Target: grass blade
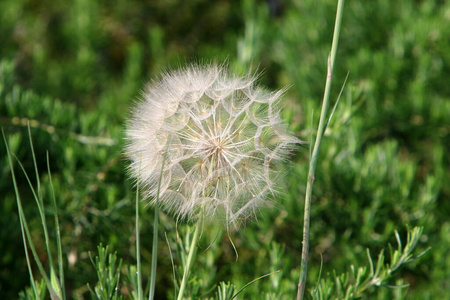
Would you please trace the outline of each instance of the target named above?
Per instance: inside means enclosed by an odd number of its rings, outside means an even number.
[[[60,286],[62,293],[62,299],[66,299],[65,295],[64,272],[64,267],[62,255],[62,247],[60,230],[59,223],[58,212],[56,203],[56,199],[54,189],[49,161],[49,154],[47,150],[46,154],[48,175],[49,177],[50,186],[52,197],[52,205],[54,213],[54,219],[56,231],[57,244],[58,258],[58,266],[59,272]]]
[[[27,265],[28,270],[30,278],[30,283],[36,299],[40,299],[39,293],[37,289],[31,266],[30,258],[29,258],[27,245],[25,236],[24,221],[22,218],[22,212],[21,214],[22,209],[20,196],[16,180],[15,173],[12,160],[12,156],[10,152],[9,147],[2,127],[2,134],[6,149],[7,153],[8,161],[9,162],[11,175],[15,192],[17,205],[19,213],[19,218],[24,248]]]
[[[28,132],[30,145],[33,161],[35,171],[37,188],[37,193],[35,192],[31,183],[24,169],[21,165],[23,171],[27,178],[29,184],[37,203],[40,215],[42,227],[43,229],[46,248],[47,252],[47,256],[49,261],[49,266],[52,273],[52,280],[56,280],[56,276],[54,279],[53,269],[54,270],[53,262],[50,243],[47,224],[46,220],[45,209],[43,198],[41,192],[40,176],[39,175],[37,164],[31,133],[31,127],[28,121]]]
[[[8,159],[10,165],[14,188],[16,195],[16,200],[18,208],[20,222],[26,257],[33,289],[37,299],[40,299],[38,292],[34,283],[34,279],[32,275],[31,268],[31,263],[28,257],[28,253],[27,240],[34,259],[37,265],[41,275],[44,279],[48,290],[49,290],[52,299],[59,299],[52,287],[51,281],[47,275],[38,255],[33,243],[27,222],[24,214],[19,192],[13,167],[12,158],[13,155],[10,153],[9,149],[3,130],[2,132],[6,147]],[[36,193],[32,185],[28,175],[25,170],[21,162],[16,158],[16,159],[22,170],[29,184],[36,201],[39,202],[37,198]]]

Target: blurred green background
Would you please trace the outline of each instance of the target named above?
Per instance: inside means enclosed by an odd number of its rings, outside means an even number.
[[[131,103],[138,98],[145,83],[165,70],[194,62],[227,61],[236,72],[259,72],[261,85],[273,89],[289,86],[284,102],[284,118],[296,135],[307,141],[318,120],[337,1],[276,1],[194,1],[80,0],[67,1],[1,0],[0,6],[0,123],[11,149],[35,181],[27,129],[29,121],[45,198],[51,201],[46,168],[46,151],[49,155],[62,230],[63,248],[66,258],[66,283],[69,298],[89,299],[86,283],[95,283],[96,275],[87,251],[96,253],[99,242],[109,245],[127,265],[135,264],[134,245],[134,188],[125,171],[126,161],[122,154],[124,120]],[[394,229],[398,229],[403,240],[408,226],[425,226],[417,251],[432,247],[424,257],[400,270],[390,284],[410,284],[408,289],[394,290],[384,287],[370,290],[366,299],[450,299],[450,201],[449,154],[450,134],[450,1],[420,0],[346,1],[332,97],[336,98],[347,73],[350,77],[323,144],[316,176],[312,213],[309,288],[317,283],[322,258],[322,273],[349,271],[350,265],[367,266],[366,247],[375,255],[389,243],[395,245]],[[286,193],[278,198],[273,208],[262,210],[257,220],[231,235],[239,253],[237,263],[229,238],[223,233],[214,241],[215,232],[205,234],[203,245],[214,244],[208,252],[199,254],[195,274],[205,287],[198,295],[214,296],[208,290],[220,281],[231,281],[238,287],[274,269],[281,269],[279,284],[266,278],[251,285],[241,299],[262,299],[271,293],[291,299],[295,296],[300,260],[304,192],[307,174],[308,148],[301,147],[291,163],[286,178]],[[14,299],[29,283],[14,193],[3,141],[0,148],[0,291],[3,299]],[[169,215],[161,214],[157,300],[173,297],[172,267],[164,233],[170,241],[176,240],[176,224]],[[42,261],[46,261],[45,246],[37,210],[27,182],[16,164],[20,190],[25,209]],[[153,211],[143,204],[142,233],[144,276],[149,276],[150,268]],[[281,261],[274,259],[272,253],[284,250]]]

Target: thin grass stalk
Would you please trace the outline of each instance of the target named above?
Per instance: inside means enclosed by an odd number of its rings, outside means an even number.
[[[159,215],[159,208],[158,204],[156,204],[154,210],[155,208],[154,215],[153,233],[152,252],[151,272],[150,279],[149,300],[153,300],[154,298],[156,282],[157,259],[158,237]],[[158,187],[158,197],[159,195],[159,185]],[[157,202],[159,202],[158,199]]]
[[[13,178],[14,186],[16,194],[16,199],[18,207],[19,215],[19,219],[21,227],[22,237],[23,242],[24,246],[25,256],[26,254],[27,267],[29,271],[30,279],[31,283],[36,299],[40,299],[39,295],[40,295],[38,290],[37,290],[33,274],[31,268],[31,262],[28,253],[28,249],[27,240],[26,236],[29,236],[27,228],[26,220],[24,216],[23,210],[20,197],[18,193],[17,183],[16,182],[15,175],[13,174]],[[48,276],[46,280],[47,287],[49,287],[49,283]],[[33,251],[32,251],[35,259],[36,261],[37,256],[36,254],[35,256]],[[12,166],[11,169],[12,171]]]
[[[31,269],[31,263],[29,259],[28,260],[27,241],[28,241],[29,246],[39,270],[42,277],[43,277],[52,299],[59,299],[59,298],[52,286],[51,282],[45,271],[45,270],[40,260],[34,245],[24,213],[16,180],[12,160],[12,155],[9,149],[3,130],[2,129],[3,138],[5,142],[9,164],[10,166],[14,189],[15,190],[17,206],[18,206],[19,217],[24,245],[24,248],[27,259],[27,264],[30,274],[30,278],[32,282],[33,289],[36,295],[36,299],[40,299],[38,293],[37,289],[35,285],[34,280]],[[29,184],[33,194],[36,198],[36,194],[27,173],[26,173],[25,169],[19,160],[16,157],[16,159],[24,174]]]
[[[22,218],[27,240],[32,253],[41,275],[44,279],[51,295],[52,299],[60,299],[58,292],[55,290],[51,280],[49,278],[40,260],[37,252],[34,246],[34,244],[26,219],[21,202],[20,201],[19,212],[19,216]],[[33,187],[30,179],[22,163],[15,157],[29,185],[34,197],[37,197],[36,192]],[[50,269],[51,273],[52,274],[53,269]],[[37,203],[38,203],[38,199],[35,199]]]
[[[136,229],[136,246],[137,268],[137,275],[138,295],[138,300],[143,300],[142,280],[141,269],[141,265],[140,244],[140,237],[139,216],[139,181],[137,182],[136,193],[135,207],[136,211],[136,225],[135,223]]]
[[[21,229],[22,237],[26,259],[28,271],[30,276],[31,286],[35,296],[35,299],[40,299],[35,282],[31,266],[30,258],[28,254],[27,245],[25,235],[24,224],[22,219],[22,215],[19,211],[19,219]],[[11,155],[6,139],[5,135],[2,127],[2,133],[6,148],[8,160],[10,167],[13,184],[15,192],[18,209],[20,212],[21,208],[21,201],[19,192],[17,184],[14,170]]]
[[[58,213],[54,188],[52,181],[51,171],[49,161],[49,154],[47,150],[46,155],[47,163],[47,167],[49,178],[50,187],[52,195],[52,203],[54,214],[54,219],[56,232],[57,244],[58,258],[59,276],[59,280],[62,293],[61,293],[64,300],[66,299],[65,289],[64,276],[64,267],[62,253],[62,246],[60,230],[59,223]]]
[[[47,225],[45,211],[45,207],[42,195],[41,190],[40,178],[38,170],[37,162],[35,154],[34,147],[31,136],[31,127],[28,121],[28,129],[29,139],[34,166],[36,179],[37,189],[37,194],[33,193],[37,201],[39,213],[40,213],[41,222],[43,229],[46,248],[49,264],[50,270],[53,271],[54,269],[53,261]],[[31,187],[31,183],[29,182],[29,183]]]
[[[164,156],[161,166],[161,171],[159,175],[158,187],[156,195],[155,214],[153,221],[153,232],[152,255],[152,264],[150,274],[150,290],[148,294],[148,299],[153,300],[155,296],[156,280],[156,271],[158,264],[158,238],[159,216],[159,194],[161,190],[161,184],[164,167],[166,160],[166,156]]]
[[[261,276],[255,279],[254,279],[246,284],[237,292],[228,300],[232,300],[234,299],[243,291],[249,286],[258,281],[264,278],[280,272],[282,270],[278,270],[271,272],[267,274]]]
[[[303,299],[306,286],[309,245],[310,221],[310,213],[312,193],[313,184],[315,179],[315,172],[323,136],[326,129],[327,121],[327,114],[329,103],[329,98],[331,89],[332,77],[337,52],[339,36],[340,34],[343,10],[345,0],[339,0],[338,2],[333,37],[331,51],[328,61],[328,72],[325,87],[322,108],[318,128],[317,134],[309,165],[307,184],[306,188],[304,214],[304,221],[302,247],[302,252],[299,281],[298,286],[297,300]]]
[[[189,275],[194,256],[195,256],[197,244],[199,239],[200,234],[203,221],[201,217],[197,222],[196,227],[194,233],[193,239],[190,246],[188,258],[185,266],[182,280],[177,300],[182,300],[184,292]]]
[[[174,260],[171,249],[170,244],[170,243],[167,236],[167,232],[165,232],[165,239],[168,246],[169,253],[172,267],[173,280],[174,284],[174,295],[176,295],[177,284],[176,277],[176,272],[175,267]]]
[[[154,298],[156,283],[157,258],[158,240],[159,215],[159,203],[160,191],[163,173],[163,170],[165,162],[165,155],[162,162],[160,175],[158,183],[154,215],[153,233],[152,252],[151,272],[150,279],[149,300],[153,300]]]

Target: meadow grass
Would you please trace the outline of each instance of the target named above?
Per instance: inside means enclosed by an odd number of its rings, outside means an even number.
[[[50,287],[70,298],[81,299],[106,297],[100,290],[120,299],[121,294],[138,300],[140,290],[147,296],[151,267],[155,210],[140,202],[140,246],[136,247],[135,190],[125,171],[126,162],[122,154],[124,120],[131,101],[136,98],[143,84],[166,68],[184,64],[183,59],[228,60],[239,73],[244,70],[263,71],[259,83],[274,89],[289,85],[283,117],[299,138],[309,141],[318,120],[336,7],[335,1],[290,1],[278,9],[263,2],[245,1],[241,4],[202,1],[157,3],[151,8],[138,1],[118,2],[111,6],[95,1],[80,0],[57,4],[7,0],[0,2],[0,35],[5,38],[0,49],[0,120],[6,140],[0,149],[0,193],[3,197],[0,222],[1,246],[0,289],[5,298],[33,298]],[[329,299],[360,296],[364,299],[432,299],[448,297],[449,246],[450,242],[448,169],[450,96],[449,75],[450,48],[448,18],[450,3],[435,1],[379,1],[368,2],[346,2],[331,100],[336,99],[346,74],[350,74],[339,105],[325,133],[317,166],[311,207],[310,252],[306,298]],[[192,297],[228,299],[250,282],[237,299],[292,299],[296,295],[299,272],[305,188],[308,176],[308,149],[305,145],[289,165],[285,190],[272,209],[262,209],[256,220],[230,236],[239,254],[238,262],[228,235],[215,226],[203,232],[193,274],[186,287]],[[160,210],[158,233],[158,269],[155,284],[155,299],[172,299],[178,294],[177,285],[194,234]],[[28,221],[25,242],[32,243],[44,271],[29,258],[34,278],[31,282],[22,240],[23,216]],[[42,228],[43,217],[56,218],[58,222],[46,222],[47,234]],[[136,265],[139,255],[141,259],[141,279],[136,277]],[[417,261],[410,261],[430,247],[429,251]],[[18,213],[16,195],[20,195],[21,208]],[[62,260],[63,269],[50,266]],[[254,278],[276,272],[255,282]],[[11,174],[13,167],[16,171],[14,185]],[[393,285],[410,287],[392,290]]]

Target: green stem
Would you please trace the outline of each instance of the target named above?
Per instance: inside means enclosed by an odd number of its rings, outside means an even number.
[[[152,257],[151,270],[150,281],[149,300],[153,300],[154,298],[156,283],[157,258],[158,236],[159,211],[158,202],[155,206],[154,217],[153,239],[152,248]]]
[[[151,272],[150,279],[149,300],[153,300],[154,298],[156,283],[157,260],[158,238],[159,216],[159,204],[161,185],[163,174],[166,156],[164,154],[161,168],[160,175],[157,188],[156,202],[155,206],[154,217],[153,232],[152,255]]]
[[[329,99],[331,87],[332,77],[336,56],[343,12],[344,0],[339,0],[337,10],[333,38],[331,52],[328,61],[328,72],[325,87],[322,107],[317,134],[312,154],[309,165],[309,169],[306,189],[304,215],[304,220],[302,248],[302,252],[299,281],[298,286],[297,300],[303,299],[306,284],[309,247],[310,217],[310,213],[312,193],[313,184],[315,179],[315,172],[323,136],[326,128],[327,120],[327,112],[329,104]]]
[[[63,254],[62,249],[61,234],[60,230],[58,214],[56,202],[56,198],[53,184],[51,175],[49,153],[47,150],[46,154],[47,162],[47,168],[48,172],[52,198],[52,202],[54,214],[54,219],[56,232],[57,246],[58,254],[59,276],[59,280],[61,289],[61,293],[64,300],[66,299],[65,291],[64,272]]]
[[[53,270],[53,261],[51,253],[49,237],[46,222],[45,210],[44,205],[41,189],[40,178],[38,170],[37,163],[32,139],[31,134],[31,129],[29,121],[28,124],[28,131],[29,139],[32,155],[35,172],[36,177],[37,193],[35,196],[37,201],[39,213],[40,213],[42,227],[43,227],[45,243],[50,267],[51,270]]]
[[[141,265],[140,244],[140,237],[139,216],[139,182],[137,183],[136,194],[135,204],[136,214],[136,225],[135,223],[136,229],[136,252],[137,266],[137,270],[138,300],[143,300],[142,280],[141,269]]]
[[[37,289],[32,272],[31,264],[30,259],[28,253],[27,240],[30,247],[31,252],[34,258],[42,277],[43,277],[50,294],[50,295],[56,299],[60,298],[56,295],[51,283],[50,278],[48,277],[36,251],[23,210],[22,204],[17,183],[12,160],[12,154],[10,151],[3,128],[1,130],[4,142],[5,142],[6,150],[12,178],[16,197],[16,201],[18,209],[20,225],[21,225],[22,238],[24,246],[25,254],[31,282],[32,288],[34,292],[36,299],[40,299],[38,290]],[[32,189],[31,182],[23,166],[20,161],[16,157],[16,159],[24,174]],[[33,188],[31,192],[34,192]]]
[[[182,280],[177,300],[181,300],[183,297],[184,292],[188,278],[191,267],[196,251],[196,249],[200,234],[202,225],[202,218],[200,217],[196,225],[196,226],[193,239],[190,246],[188,258],[186,263]]]

